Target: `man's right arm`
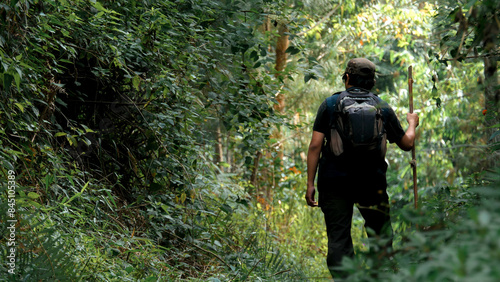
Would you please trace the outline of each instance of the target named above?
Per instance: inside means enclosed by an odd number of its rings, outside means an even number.
[[[315,199],[315,179],[322,148],[325,136],[325,132],[329,132],[329,118],[327,114],[327,102],[325,99],[320,106],[317,113],[313,128],[313,132],[307,155],[307,181],[306,200],[308,205],[313,207],[318,205]]]
[[[410,151],[414,146],[414,142],[416,135],[415,131],[419,124],[419,118],[417,114],[415,113],[408,113],[407,116],[407,120],[409,124],[409,126],[405,133],[405,134],[397,143],[398,147],[405,151]]]
[[[321,151],[325,135],[322,133],[317,131],[313,131],[313,135],[309,146],[307,158],[307,183],[306,200],[308,205],[313,207],[318,205],[314,198],[315,194],[315,187],[314,182],[316,174]]]

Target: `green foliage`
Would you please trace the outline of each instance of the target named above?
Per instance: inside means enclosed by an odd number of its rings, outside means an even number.
[[[493,55],[488,52],[496,52],[495,47],[487,45],[497,42],[499,34],[495,27],[498,24],[494,22],[496,17],[494,11],[500,7],[498,1],[468,1],[464,3],[453,1],[442,1],[438,7],[439,11],[436,18],[436,22],[438,28],[437,32],[441,35],[440,45],[452,58],[461,61],[472,55]]]
[[[218,143],[217,128],[222,131],[236,159],[233,170],[247,171],[248,162],[268,139],[274,123],[283,121],[273,111],[274,95],[281,83],[274,77],[273,54],[265,47],[274,41],[274,33],[257,35],[265,10],[280,9],[280,3],[225,1],[47,1],[29,0],[0,4],[2,27],[0,32],[1,158],[3,171],[12,170],[19,174],[18,182],[26,191],[17,190],[16,199],[30,198],[28,205],[34,216],[19,218],[21,229],[30,224],[39,228],[33,231],[39,245],[29,242],[25,236],[18,238],[26,247],[17,259],[27,261],[24,272],[17,272],[18,278],[60,279],[77,275],[78,279],[103,280],[169,279],[207,277],[225,270],[244,279],[267,268],[267,275],[281,271],[285,263],[279,255],[268,255],[274,260],[256,264],[272,248],[257,241],[248,248],[252,256],[232,265],[222,253],[239,251],[245,243],[237,230],[228,229],[234,217],[243,213],[248,196],[242,186],[229,179],[219,179],[212,148]],[[36,249],[51,243],[52,247],[42,254]],[[52,260],[61,262],[52,264],[52,272],[45,271]],[[59,259],[62,252],[72,255]],[[2,204],[8,195],[1,193]]]
[[[414,94],[415,108],[420,117],[420,125],[417,132],[417,150],[418,184],[423,215],[410,213],[412,203],[410,158],[407,153],[398,151],[395,145],[390,145],[387,159],[389,164],[388,179],[393,215],[393,227],[397,231],[396,244],[403,254],[384,264],[379,263],[378,243],[359,241],[363,236],[355,236],[357,250],[364,250],[362,242],[370,246],[370,252],[361,252],[360,256],[345,266],[352,272],[351,281],[379,281],[390,274],[378,276],[377,272],[382,272],[396,268],[395,263],[399,259],[406,261],[400,269],[418,266],[416,257],[424,256],[422,249],[408,245],[408,235],[417,220],[427,219],[432,222],[419,221],[419,225],[439,230],[453,225],[468,217],[464,211],[477,204],[465,182],[478,180],[481,171],[493,167],[489,158],[498,154],[495,145],[488,144],[497,129],[494,121],[498,111],[490,104],[486,105],[489,115],[483,111],[487,94],[482,84],[485,65],[482,56],[458,60],[450,59],[448,45],[461,43],[458,37],[444,39],[442,31],[456,35],[459,23],[453,23],[454,29],[442,21],[443,10],[458,9],[459,3],[411,3],[407,1],[390,2],[372,1],[369,5],[356,7],[361,9],[350,10],[353,3],[341,3],[338,7],[333,3],[321,3],[304,8],[316,11],[307,15],[313,28],[307,29],[302,40],[304,53],[316,59],[323,68],[324,78],[304,84],[302,80],[296,79],[290,83],[289,89],[292,100],[290,111],[303,122],[302,127],[291,132],[291,136],[299,135],[286,148],[290,151],[289,165],[305,170],[304,156],[300,157],[301,152],[306,152],[313,120],[318,106],[326,97],[343,88],[340,77],[348,60],[354,57],[367,57],[378,65],[377,93],[393,107],[405,128],[404,115],[408,110],[408,66],[413,64]],[[492,3],[485,1],[470,1],[467,5],[473,5],[484,12]],[[431,275],[416,281],[438,280]],[[433,247],[445,245],[445,239],[436,242]],[[304,127],[310,131],[307,135],[299,134]],[[411,280],[414,272],[399,280]],[[478,23],[486,24],[485,18],[489,17],[477,18]],[[446,272],[442,277],[455,277]],[[314,226],[322,229],[322,221]],[[296,184],[299,188],[305,190],[305,185]],[[396,274],[392,279],[398,281]],[[468,32],[475,28],[470,26]],[[474,240],[472,234],[469,240]],[[406,245],[412,252],[406,250]]]
[[[483,281],[496,281],[500,274],[495,266],[499,263],[497,236],[500,224],[496,219],[499,198],[498,189],[500,184],[498,176],[500,172],[498,169],[487,174],[484,178],[482,186],[476,186],[472,189],[454,188],[445,188],[430,192],[424,197],[423,208],[418,211],[412,211],[411,208],[403,209],[403,219],[409,220],[413,226],[418,225],[417,231],[413,228],[403,233],[403,242],[390,253],[380,254],[377,250],[377,242],[370,242],[373,252],[365,253],[351,260],[344,261],[343,268],[351,273],[347,281],[468,281],[472,280]]]
[[[489,53],[481,44],[488,36],[496,1],[477,1],[413,5],[408,0],[389,3],[374,1],[333,2],[329,1],[89,1],[27,0],[0,3],[0,159],[2,175],[0,197],[0,230],[6,233],[9,170],[16,173],[17,273],[6,280],[59,280],[150,281],[190,280],[279,281],[329,277],[323,258],[326,253],[326,240],[321,211],[306,207],[302,197],[305,184],[305,153],[314,112],[325,97],[342,88],[340,76],[348,59],[365,55],[379,65],[378,93],[393,106],[399,116],[404,116],[407,105],[407,65],[414,65],[415,106],[421,117],[417,146],[422,209],[415,213],[409,206],[410,171],[405,154],[390,149],[388,176],[397,234],[396,247],[389,262],[377,259],[377,242],[366,242],[361,217],[355,216],[353,233],[356,251],[362,255],[344,265],[354,280],[472,280],[496,278],[497,249],[496,194],[497,179],[487,179],[476,193],[467,188],[479,182],[483,168],[491,167],[485,156],[498,149],[498,116],[483,95],[484,88],[477,79],[484,67],[482,58]],[[289,26],[288,63],[283,73],[276,73],[274,47],[277,36],[276,25],[285,23]],[[286,95],[286,112],[278,114],[274,109],[276,94]],[[1,237],[0,252],[7,255],[7,237]],[[459,15],[463,12],[468,24],[465,30]],[[268,30],[261,27],[268,20],[272,27]],[[387,269],[399,269],[395,276]],[[281,140],[272,134],[278,129]],[[2,261],[1,272],[8,270]]]
[[[37,203],[33,201],[40,196],[34,192],[26,193],[26,187],[15,187],[19,195],[14,202],[1,200],[0,215],[2,241],[0,251],[4,260],[0,266],[0,270],[3,274],[2,281],[28,281],[33,279],[40,280],[54,280],[75,279],[76,275],[75,270],[77,266],[70,256],[74,251],[68,244],[69,235],[56,228],[50,220],[44,216],[39,217],[35,212]],[[2,183],[0,193],[7,195],[7,181]],[[9,270],[14,270],[12,274]]]

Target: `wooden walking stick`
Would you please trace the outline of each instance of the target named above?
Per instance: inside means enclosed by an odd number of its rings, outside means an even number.
[[[418,207],[418,200],[417,179],[417,169],[416,158],[415,145],[415,141],[412,150],[412,159],[410,162],[411,165],[413,170],[413,179],[414,201],[414,206],[416,210]],[[408,70],[408,74],[409,96],[409,112],[413,114],[413,87],[412,66],[409,66]]]

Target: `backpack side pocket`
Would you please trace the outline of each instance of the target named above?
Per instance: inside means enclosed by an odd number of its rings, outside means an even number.
[[[385,133],[383,133],[380,143],[380,147],[381,157],[384,158],[385,158],[386,153],[387,149],[387,134]]]
[[[385,132],[382,114],[380,113],[376,115],[379,117],[377,123],[377,131],[380,137],[379,138],[380,142],[379,147],[380,145],[380,153],[382,158],[385,158],[386,153],[387,149],[387,133]]]
[[[343,143],[341,138],[336,128],[331,128],[331,133],[330,148],[334,155],[337,156],[341,155],[343,152]]]

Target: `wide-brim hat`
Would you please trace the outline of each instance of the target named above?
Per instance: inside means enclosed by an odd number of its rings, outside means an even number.
[[[364,77],[374,77],[376,69],[376,67],[374,63],[367,59],[363,58],[354,58],[349,61],[345,70],[345,73],[358,75]]]

